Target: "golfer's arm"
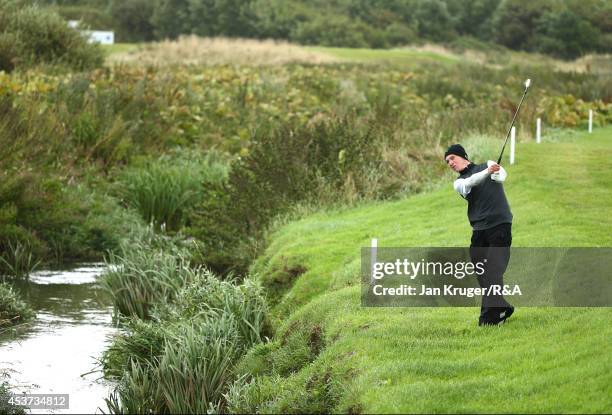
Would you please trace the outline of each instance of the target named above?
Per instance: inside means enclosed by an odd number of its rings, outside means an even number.
[[[472,188],[482,183],[490,174],[487,169],[482,171],[474,174],[468,178],[460,179],[455,180],[454,185],[454,189],[464,197],[465,197],[470,193]]]

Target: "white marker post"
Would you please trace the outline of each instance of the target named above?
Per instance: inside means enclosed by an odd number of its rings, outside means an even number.
[[[541,143],[541,118],[537,118],[536,125],[536,143]]]
[[[593,111],[591,110],[589,110],[589,115],[588,132],[591,133],[592,133],[593,115]]]
[[[374,275],[374,268],[377,261],[377,240],[378,239],[374,238],[371,241],[371,274],[370,283],[373,284],[375,280]]]
[[[510,151],[510,165],[514,164],[515,158],[515,151],[516,131],[516,127],[513,126],[511,130],[511,134]]]

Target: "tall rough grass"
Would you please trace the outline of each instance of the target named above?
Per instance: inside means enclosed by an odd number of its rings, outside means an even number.
[[[5,283],[0,283],[0,334],[2,333],[2,329],[14,325],[23,323],[34,317],[34,311],[24,302],[20,299],[15,291],[11,287],[11,286]]]
[[[16,278],[26,278],[40,265],[40,260],[36,260],[33,255],[31,248],[26,244],[19,241],[12,241],[8,240],[5,245],[5,249],[0,256],[0,273],[4,279],[6,274]]]
[[[217,408],[221,407],[222,394],[232,375],[231,370],[237,355],[234,341],[231,337],[233,333],[233,317],[225,315],[219,318],[189,322],[176,327],[174,332],[169,331],[160,356],[145,362],[131,361],[128,368],[115,391],[107,400],[110,413],[206,413],[210,407]]]
[[[134,51],[113,54],[106,59],[108,64],[125,63],[143,65],[207,65],[211,66],[231,64],[246,65],[279,65],[291,63],[314,63],[318,64],[338,61],[338,59],[323,53],[310,52],[299,46],[284,41],[266,40],[262,41],[247,39],[217,37],[213,38],[203,38],[192,35],[190,36],[182,36],[175,40],[167,40],[143,45]]]
[[[221,161],[216,153],[211,152],[203,155],[198,159],[185,160],[163,156],[156,160],[148,163],[142,168],[134,167],[126,170],[120,175],[121,194],[128,204],[137,210],[146,222],[151,224],[158,229],[163,227],[167,230],[176,231],[186,225],[189,210],[203,199],[203,188],[210,183],[217,183],[222,181],[226,178],[228,169],[227,164]]]
[[[195,278],[184,287],[172,302],[160,303],[154,321],[131,320],[126,327],[127,333],[118,336],[104,356],[103,363],[106,376],[120,379],[116,389],[106,401],[111,413],[141,413],[151,411],[155,413],[204,413],[210,410],[222,411],[225,406],[224,394],[228,386],[234,379],[233,369],[236,361],[249,347],[262,341],[265,335],[269,333],[266,318],[267,309],[260,286],[250,278],[238,286],[235,282],[221,281],[208,271],[197,270]]]
[[[182,287],[194,277],[194,272],[188,265],[188,254],[184,251],[170,251],[161,247],[156,247],[138,240],[134,241],[124,242],[120,253],[110,253],[107,261],[108,269],[102,280],[102,285],[111,295],[116,312],[123,316],[136,316],[142,319],[148,319],[151,315],[151,309],[157,303],[171,301]]]

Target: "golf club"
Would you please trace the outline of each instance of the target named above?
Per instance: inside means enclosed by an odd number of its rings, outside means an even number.
[[[503,146],[501,152],[497,161],[497,164],[500,164],[502,159],[503,153],[505,149],[508,139],[510,136],[511,131],[521,107],[523,101],[527,93],[531,83],[531,79],[527,79],[525,82],[525,89],[522,97],[516,111],[514,115]]]

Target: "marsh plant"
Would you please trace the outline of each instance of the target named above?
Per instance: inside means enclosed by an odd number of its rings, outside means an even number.
[[[4,252],[0,256],[0,274],[5,274],[17,278],[26,278],[40,265],[40,260],[36,260],[28,244],[17,241],[8,241],[5,246]]]
[[[137,210],[145,221],[152,224],[159,229],[164,228],[170,231],[177,231],[186,224],[189,210],[196,204],[202,200],[204,186],[210,183],[217,183],[223,181],[227,176],[228,167],[217,153],[212,152],[202,155],[193,155],[189,159],[164,156],[149,162],[141,168],[136,167],[128,169],[121,174],[120,179],[121,193],[127,204]]]
[[[102,280],[102,285],[111,295],[116,313],[123,316],[135,316],[142,319],[149,319],[152,306],[157,303],[171,301],[181,288],[194,277],[194,271],[188,266],[188,253],[184,250],[176,249],[172,250],[167,247],[155,247],[148,243],[141,241],[123,242],[120,253],[110,253],[107,262],[108,269]]]
[[[225,404],[224,392],[234,379],[234,366],[239,357],[250,347],[263,341],[270,334],[266,316],[267,308],[261,288],[251,277],[239,284],[234,281],[222,281],[209,271],[196,269],[193,278],[181,289],[172,302],[158,303],[152,321],[130,320],[127,324],[125,333],[117,336],[103,358],[104,371],[107,377],[118,379],[118,386],[107,400],[110,413],[205,413],[209,411],[223,411]]]
[[[8,327],[26,322],[34,317],[35,313],[25,302],[21,300],[9,284],[5,283],[0,283],[0,334],[2,333],[2,329]]]
[[[219,407],[224,389],[231,379],[233,363],[237,357],[235,343],[235,322],[232,316],[228,315],[219,318],[199,320],[179,325],[167,331],[165,342],[160,355],[146,361],[131,360],[115,391],[107,400],[110,413],[206,413],[209,406]]]

